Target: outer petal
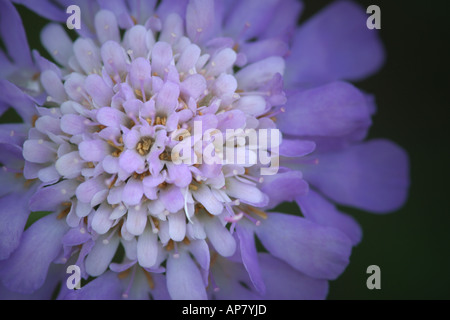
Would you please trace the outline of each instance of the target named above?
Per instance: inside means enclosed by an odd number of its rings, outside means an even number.
[[[265,296],[263,295],[264,299],[273,300],[321,300],[326,298],[328,291],[328,281],[309,277],[297,271],[284,262],[268,254],[260,253],[258,256],[262,273],[267,288]]]
[[[376,30],[369,30],[366,26],[367,15],[361,7],[353,2],[347,1],[336,1],[319,13],[300,28],[295,35],[291,54],[287,61],[287,70],[285,81],[288,86],[296,83],[315,84],[341,79],[352,80],[359,80],[377,71],[384,62],[384,51]]]
[[[167,262],[167,269],[166,274],[168,291],[172,299],[179,300],[206,300],[207,298],[205,287],[200,271],[190,257],[188,253],[184,252],[180,252],[179,258],[174,258],[173,255],[169,255]]]
[[[9,55],[18,65],[27,66],[32,66],[31,56],[24,28],[20,17],[17,11],[10,1],[0,1],[0,33]]]
[[[252,287],[248,277],[248,274],[244,267],[241,263],[235,263],[230,260],[219,257],[212,268],[215,281],[219,290],[213,293],[213,298],[224,300],[255,300],[261,298],[255,292],[250,290],[242,285],[244,282],[248,287]]]
[[[13,2],[21,4],[43,17],[44,17],[53,21],[65,22],[68,16],[67,16],[66,12],[56,5],[50,0],[42,0],[38,1],[32,0],[14,0]]]
[[[49,268],[47,278],[43,285],[39,289],[35,291],[31,294],[22,294],[18,293],[8,290],[0,283],[0,300],[50,300],[58,282],[61,280],[61,276],[65,275],[65,270],[63,270],[63,265],[52,264]]]
[[[225,25],[226,32],[234,36],[240,36],[245,39],[249,39],[262,33],[268,27],[268,21],[270,21],[273,16],[279,1],[277,0],[268,0],[263,3],[259,0],[250,0],[246,1],[237,1],[230,15],[227,19]]]
[[[303,8],[303,3],[299,1],[295,0],[284,0],[278,2],[276,10],[272,19],[268,21],[269,25],[263,34],[263,38],[276,37],[282,37],[283,40],[288,40],[293,33],[294,29],[296,25],[301,12]]]
[[[118,300],[122,298],[122,286],[119,279],[117,274],[113,272],[106,272],[106,273],[95,279],[84,286],[81,289],[72,291],[66,295],[63,299],[66,300]]]
[[[22,90],[15,85],[7,81],[2,79],[0,82],[0,92],[2,92],[2,96],[0,100],[5,101],[9,105],[13,107],[26,123],[31,123],[33,117],[36,112],[34,103]]]
[[[267,207],[272,208],[284,201],[292,201],[298,196],[308,193],[309,187],[306,181],[302,179],[302,174],[298,171],[288,171],[286,172],[279,172],[278,174],[270,176],[265,176],[262,184],[261,185],[261,191],[268,195],[270,200]]]
[[[29,293],[33,292],[42,286],[46,277],[48,269],[51,263],[58,255],[62,247],[61,240],[68,228],[66,221],[56,219],[56,213],[45,217],[37,221],[28,229],[23,234],[20,245],[16,251],[12,254],[8,260],[0,262],[0,276],[5,286],[11,290],[21,293]]]
[[[384,213],[396,210],[403,205],[407,198],[409,183],[409,161],[406,152],[395,144],[387,140],[378,139],[354,146],[340,152],[332,152],[320,154],[316,154],[320,164],[303,168],[304,177],[308,181],[331,199],[342,204],[357,207],[378,213]]]
[[[65,180],[55,184],[48,186],[44,187],[40,189],[31,197],[30,201],[29,206],[32,211],[47,211],[54,210],[64,202],[68,202],[75,193],[76,187],[77,189],[78,182],[71,180]]]
[[[361,241],[362,235],[362,230],[357,221],[350,216],[338,211],[334,205],[311,189],[308,194],[297,198],[296,200],[300,207],[305,218],[325,226],[329,226],[340,230],[348,236],[354,245],[356,245]]]
[[[368,106],[366,97],[357,89],[353,85],[343,82],[335,82],[323,86],[300,92],[289,97],[286,106],[287,112],[279,115],[277,124],[282,131],[287,134],[299,136],[315,136],[338,137],[345,136],[363,128],[367,129],[371,123],[371,114]]]
[[[322,279],[336,279],[344,270],[349,262],[349,258],[351,251],[351,243],[347,236],[335,228],[324,227],[297,216],[275,213],[270,213],[267,219],[263,220],[259,227],[255,227],[255,231],[265,248],[276,257],[288,263],[293,267],[311,277]]]
[[[6,259],[18,246],[27,220],[30,212],[28,208],[27,201],[24,201],[24,193],[11,193],[0,198],[0,206],[1,210],[0,217],[0,260]]]
[[[236,229],[237,235],[239,239],[239,243],[242,260],[247,271],[253,284],[260,294],[264,294],[266,289],[263,278],[262,277],[256,249],[255,244],[254,237],[254,233],[252,229],[247,227],[244,223],[240,223]]]

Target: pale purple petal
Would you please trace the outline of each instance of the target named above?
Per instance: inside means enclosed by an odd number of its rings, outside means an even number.
[[[157,235],[153,232],[151,228],[147,227],[144,231],[139,237],[137,243],[137,256],[140,266],[147,268],[154,266],[157,261],[158,255],[158,240]]]
[[[77,199],[85,203],[90,203],[92,199],[97,193],[106,189],[107,187],[105,183],[100,176],[96,178],[90,179],[82,183],[77,187],[76,192]]]
[[[113,236],[112,238],[108,239],[107,235],[104,235],[96,240],[94,246],[86,258],[85,262],[86,272],[90,275],[95,277],[102,275],[106,271],[116,252],[119,244],[120,240],[118,236]]]
[[[125,172],[130,173],[142,171],[144,168],[145,162],[142,156],[139,155],[136,151],[132,150],[127,150],[121,154],[119,160],[119,164],[121,169],[125,170]]]
[[[263,60],[253,63],[249,65],[237,72],[235,76],[238,82],[239,88],[243,90],[247,90],[251,91],[263,85],[273,78],[274,75],[278,73],[283,75],[285,67],[285,61],[280,57],[270,57]]]
[[[164,203],[165,207],[169,212],[174,213],[180,210],[184,207],[184,198],[180,188],[179,188],[175,186],[171,186],[164,189],[160,190],[160,200]]]
[[[206,300],[207,298],[206,292],[201,274],[199,270],[188,254],[185,252],[180,252],[178,258],[174,258],[173,255],[169,255],[167,262],[167,272],[166,270],[167,287],[171,298],[175,300]]]
[[[64,177],[68,179],[73,179],[79,176],[84,166],[84,162],[80,157],[78,151],[74,151],[64,155],[57,160],[55,164],[56,169],[59,174]]]
[[[220,201],[216,199],[211,190],[208,186],[202,185],[200,185],[197,190],[193,191],[192,192],[193,197],[200,203],[203,205],[208,212],[214,215],[218,215],[222,213],[224,209],[223,205]]]
[[[221,224],[220,220],[214,217],[206,217],[203,221],[207,237],[217,252],[221,255],[225,257],[230,257],[235,253],[236,247],[236,242],[234,238],[226,228]]]
[[[136,179],[130,178],[126,183],[126,184],[123,190],[122,198],[125,204],[130,205],[130,206],[134,205],[138,205],[141,201],[143,194],[143,188],[142,181]]]
[[[29,205],[32,211],[50,211],[54,210],[60,206],[64,202],[68,202],[73,195],[74,195],[79,183],[73,180],[64,180],[58,183],[49,186],[45,186],[41,188],[31,197]]]
[[[139,235],[143,233],[148,220],[147,213],[147,208],[144,206],[137,205],[129,208],[126,223],[126,228],[129,233],[133,235]]]
[[[99,206],[99,207],[95,212],[93,215],[92,221],[91,222],[91,226],[94,231],[99,234],[104,234],[109,231],[109,230],[112,226],[114,221],[108,218],[111,214],[112,210],[111,206],[108,204],[104,203]]]
[[[92,97],[95,103],[99,106],[109,106],[111,103],[111,99],[114,93],[111,87],[108,86],[102,78],[102,77],[97,74],[90,74],[85,81],[85,89],[88,94]]]
[[[106,10],[100,10],[95,17],[95,25],[96,33],[98,37],[100,42],[103,43],[109,40],[119,42],[120,38],[119,30],[116,18],[114,14],[110,11]]]
[[[263,193],[255,186],[240,181],[234,178],[230,178],[226,180],[226,191],[229,196],[237,198],[246,203],[253,204],[257,206],[262,206],[267,205],[269,198]]]

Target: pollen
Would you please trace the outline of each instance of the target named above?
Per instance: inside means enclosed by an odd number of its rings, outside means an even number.
[[[143,156],[148,154],[150,151],[151,147],[153,144],[153,139],[150,137],[142,137],[140,141],[138,143],[136,147],[136,151],[141,155]]]

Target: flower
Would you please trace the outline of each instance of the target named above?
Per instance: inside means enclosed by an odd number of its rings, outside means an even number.
[[[59,23],[51,23],[42,30],[41,41],[56,63],[35,55],[39,71],[39,87],[46,96],[45,103],[20,90],[13,76],[0,83],[8,94],[0,103],[31,113],[20,125],[1,125],[0,140],[5,155],[0,159],[12,184],[2,187],[1,239],[7,239],[0,248],[0,276],[4,290],[50,298],[58,281],[64,282],[68,265],[78,265],[84,282],[81,289],[73,291],[62,284],[58,299],[224,299],[272,298],[325,299],[329,280],[335,279],[346,269],[353,246],[361,240],[361,229],[354,219],[336,209],[334,202],[382,213],[397,209],[406,199],[408,184],[408,158],[401,148],[385,139],[364,142],[375,106],[372,98],[344,80],[356,80],[375,72],[383,63],[383,50],[376,33],[365,29],[365,12],[350,1],[335,2],[299,29],[295,25],[303,4],[293,0],[280,0],[227,2],[206,0],[166,1],[156,5],[156,1],[79,2],[84,17],[78,38],[73,42]],[[23,3],[53,21],[64,21],[61,2],[44,2],[38,7],[32,2]],[[304,217],[270,211],[284,201],[297,201]],[[50,212],[22,233],[29,210]],[[271,142],[261,146],[262,135],[253,141],[248,135],[252,132],[264,132]],[[17,14],[9,1],[1,4],[16,18]],[[23,197],[19,216],[13,216],[19,197]],[[24,174],[19,182],[10,175],[12,169]],[[12,22],[2,15],[2,34],[7,34],[3,26]],[[18,49],[27,51],[26,42],[21,38]],[[259,239],[265,252],[257,248],[255,237]],[[25,135],[18,139],[12,139],[18,131]]]

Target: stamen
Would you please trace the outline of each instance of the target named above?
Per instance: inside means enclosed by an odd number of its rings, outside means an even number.
[[[254,179],[249,179],[248,177],[250,176],[240,176],[238,175],[234,177],[236,178],[236,179],[244,183],[251,185],[256,186],[259,181],[258,180],[256,181],[251,181]]]
[[[154,281],[150,273],[144,269],[143,270],[144,274],[149,285],[150,289],[154,290],[155,285]]]
[[[237,214],[233,216],[229,217],[225,217],[224,220],[228,222],[234,223],[240,220],[244,217],[244,211],[243,213],[242,211]]]
[[[119,273],[118,276],[119,279],[123,279],[127,277],[130,273],[131,271],[130,267],[129,269],[127,269]]]
[[[35,127],[36,121],[38,120],[39,116],[35,114],[34,116],[33,114],[31,121],[32,127]]]
[[[286,112],[286,109],[284,107],[280,107],[278,110],[274,110],[273,112],[270,111],[264,114],[257,117],[259,119],[263,118],[268,117],[272,118],[275,117],[280,114]]]
[[[267,213],[252,206],[248,206],[249,211],[250,210],[257,215],[264,219],[267,219]]]
[[[23,169],[19,169],[9,168],[5,166],[4,166],[2,167],[1,167],[4,172],[8,172],[17,174],[22,175],[23,171]]]
[[[106,142],[111,146],[122,152],[124,150],[123,146],[117,145],[116,142],[110,141],[112,140],[107,140]]]
[[[67,206],[67,207],[62,210],[57,216],[57,219],[60,220],[68,215],[71,209],[72,203],[69,203],[68,207],[67,205],[67,203],[62,203],[63,206]]]
[[[230,227],[230,231],[231,235],[233,235],[235,231],[235,228],[237,224],[236,222],[233,222]]]
[[[185,214],[189,222],[193,224],[193,221],[191,220],[187,204],[187,200],[188,188],[185,188],[183,195],[184,197],[184,208]]]
[[[123,298],[126,299],[129,297],[129,293],[131,289],[132,284],[133,284],[136,271],[136,265],[134,265],[132,269],[132,271],[131,278],[127,287],[125,291],[122,295]]]
[[[150,217],[150,219],[149,219],[152,227],[152,231],[155,235],[156,234],[160,231],[159,230],[156,226],[154,221],[152,217]]]
[[[118,175],[114,175],[114,177],[110,183],[109,182],[108,189],[111,189],[113,187],[116,182],[118,178]]]
[[[116,226],[111,232],[109,236],[101,242],[105,245],[109,244],[109,243],[111,239],[114,235],[118,229],[119,226]]]
[[[252,25],[248,22],[247,21],[244,25],[243,29],[241,31],[237,37],[238,43],[241,39],[242,41],[242,38],[245,33],[251,26]]]
[[[219,292],[220,290],[220,289],[217,285],[215,281],[214,277],[211,271],[210,270],[209,276],[212,287],[214,292]]]
[[[261,223],[261,221],[254,218],[253,217],[246,213],[244,213],[246,218],[250,220],[252,222],[257,226],[259,226]]]
[[[140,141],[138,143],[136,147],[136,151],[141,155],[143,156],[148,154],[150,151],[151,147],[153,144],[153,139],[150,137],[142,137]]]
[[[174,248],[174,242],[171,238],[171,240],[169,240],[166,246],[166,250],[168,251],[172,251]]]
[[[174,240],[173,244],[174,242],[174,249],[175,253],[173,254],[173,258],[178,259],[180,256],[178,249],[177,241],[176,243]]]

